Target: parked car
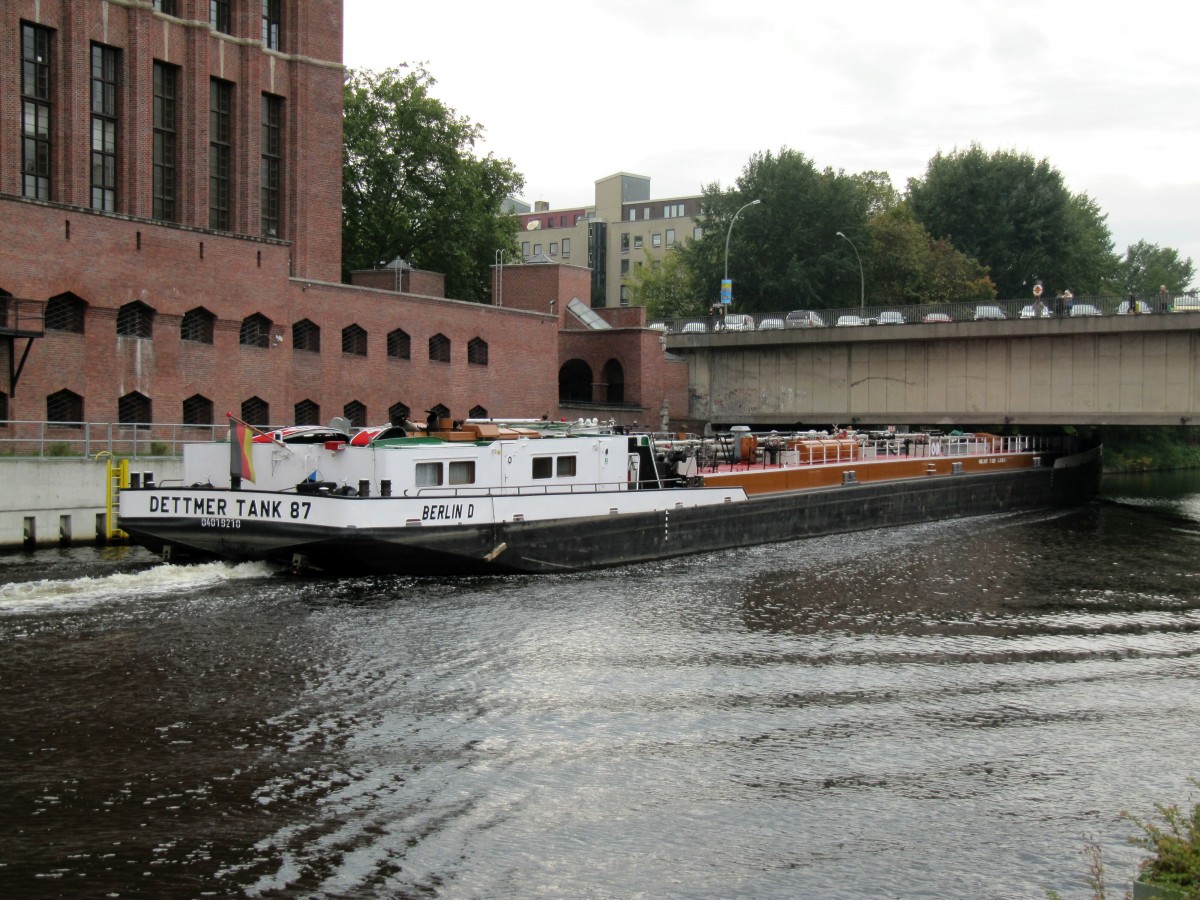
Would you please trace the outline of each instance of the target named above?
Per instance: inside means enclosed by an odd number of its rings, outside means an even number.
[[[646,327],[650,329],[670,334],[671,330],[667,323],[662,321],[650,321]]]
[[[1149,304],[1144,301],[1137,300],[1133,301],[1126,300],[1119,304],[1116,313],[1118,315],[1130,315],[1131,309],[1137,314],[1151,314],[1152,310]],[[1136,303],[1136,307],[1131,306],[1132,303]]]
[[[822,317],[816,312],[807,310],[794,310],[786,314],[785,321],[785,327],[792,328],[824,327],[825,323]]]
[[[693,321],[685,323],[680,330],[680,334],[699,333],[707,333],[709,329],[706,323]]]
[[[932,312],[927,314],[923,317],[922,321],[927,324],[938,323],[948,323],[953,321],[951,316],[949,314],[940,312]]]
[[[900,324],[906,324],[906,317],[898,311],[883,311],[878,316],[876,320],[877,324],[883,325]]]
[[[782,317],[775,316],[771,317],[763,317],[758,322],[757,331],[772,330],[781,330],[785,328],[785,322]]]
[[[726,314],[713,330],[728,331],[755,331],[755,322],[752,316],[745,314]]]
[[[1036,304],[1031,304],[1023,307],[1020,312],[1019,316],[1023,319],[1027,319],[1043,317],[1052,317],[1052,313],[1050,309],[1044,305],[1039,309]]]
[[[1084,304],[1076,303],[1071,306],[1070,313],[1070,317],[1101,316],[1102,314],[1099,308],[1091,304]]]
[[[1182,294],[1175,297],[1171,307],[1173,312],[1196,312],[1200,311],[1200,297],[1194,294]]]
[[[866,320],[857,315],[841,315],[836,322],[836,326],[840,327],[847,326],[862,326],[866,325]]]
[[[978,321],[985,320],[1003,320],[1007,317],[998,305],[980,305],[975,308],[974,315],[974,320]]]

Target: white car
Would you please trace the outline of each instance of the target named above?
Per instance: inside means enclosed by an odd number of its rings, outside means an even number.
[[[975,321],[988,320],[1003,320],[1007,317],[998,305],[980,305],[975,308],[974,317]]]
[[[744,314],[727,314],[718,323],[714,330],[727,331],[755,331],[755,323],[752,316]]]
[[[906,319],[904,315],[897,311],[882,311],[877,318],[877,324],[883,325],[906,324]]]
[[[952,317],[949,314],[940,312],[932,312],[927,314],[923,317],[922,321],[927,324],[938,323],[948,323],[953,321]]]
[[[836,327],[855,326],[862,326],[866,325],[866,320],[857,315],[844,315],[839,317],[836,323]]]
[[[1070,317],[1101,316],[1102,314],[1097,306],[1090,304],[1077,304],[1072,305],[1070,311]]]
[[[1151,314],[1152,310],[1148,303],[1139,300],[1131,301],[1126,300],[1122,302],[1118,307],[1116,313],[1118,315],[1127,315],[1131,313],[1131,307],[1135,314]],[[1137,306],[1130,307],[1134,302]]]
[[[1195,312],[1200,311],[1200,299],[1194,294],[1181,294],[1174,299],[1171,308],[1173,312]]]
[[[680,330],[680,334],[699,333],[708,333],[708,327],[706,323],[702,322],[686,322]]]
[[[768,330],[781,330],[785,328],[785,323],[783,318],[777,317],[765,317],[760,319],[757,326],[757,330],[761,331]]]
[[[821,316],[816,312],[807,310],[794,310],[786,314],[785,321],[785,328],[794,328],[824,327],[825,323]]]
[[[1044,305],[1039,309],[1034,303],[1023,307],[1020,312],[1020,318],[1024,319],[1052,317],[1052,313],[1050,309]]]

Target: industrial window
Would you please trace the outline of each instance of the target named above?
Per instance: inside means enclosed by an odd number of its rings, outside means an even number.
[[[562,257],[565,258],[570,258],[570,238],[564,238],[561,243]]]
[[[50,201],[51,139],[51,89],[50,30],[22,23],[22,196]]]
[[[409,335],[401,329],[396,329],[388,333],[387,338],[387,354],[389,358],[406,359],[411,359],[411,339]]]
[[[441,462],[427,462],[425,463],[417,463],[415,467],[415,482],[417,487],[433,487],[443,485],[443,472]]]
[[[271,321],[261,314],[256,313],[245,318],[241,325],[239,333],[239,344],[243,346],[256,347],[267,349],[270,344],[270,335]]]
[[[218,230],[229,230],[230,222],[232,139],[232,102],[233,84],[213,78],[210,82],[209,148],[209,227]],[[228,1],[224,5],[228,16]]]
[[[488,366],[488,343],[481,338],[476,337],[470,340],[468,344],[468,363],[472,365]]]
[[[449,363],[451,360],[451,343],[449,338],[439,332],[430,338],[428,344],[430,361],[444,362]]]
[[[158,11],[172,16],[177,15],[177,0],[153,0],[153,8]]]
[[[116,211],[117,175],[117,109],[119,50],[93,43],[91,52],[91,208],[111,212]]]
[[[468,461],[451,461],[448,466],[448,483],[451,485],[463,485],[475,483],[475,463],[472,459]]]
[[[367,340],[368,334],[360,325],[352,324],[342,330],[342,353],[360,356],[367,356]]]
[[[84,412],[83,401],[82,397],[69,390],[61,390],[48,396],[46,403],[46,420],[54,425],[82,428]]]
[[[155,311],[150,307],[139,301],[133,301],[122,306],[118,311],[116,326],[116,332],[118,336],[123,336],[147,339],[152,338],[152,334]]]
[[[7,427],[9,414],[8,411],[8,396],[5,392],[0,392],[0,427]]]
[[[293,324],[292,331],[293,349],[317,353],[320,353],[320,327],[308,319],[303,319]]]
[[[281,49],[280,39],[281,33],[281,5],[280,0],[262,0],[262,39],[264,47],[277,51]]]
[[[398,425],[409,419],[411,410],[408,405],[401,402],[397,402],[389,407],[388,413],[389,423]]]
[[[675,233],[675,229],[666,229],[665,236],[666,234],[666,243],[669,247],[674,244],[676,240]]]
[[[197,394],[184,399],[182,406],[182,421],[184,425],[201,426],[213,425],[213,402],[204,396]]]
[[[256,396],[244,401],[241,405],[241,419],[246,423],[265,430],[269,425],[270,411],[269,403]]]
[[[366,405],[356,400],[345,404],[343,411],[343,415],[350,423],[352,427],[362,428],[366,426],[367,412]]]
[[[210,24],[216,31],[228,34],[231,33],[231,0],[209,0],[209,14]]]
[[[320,425],[320,408],[318,404],[309,399],[305,399],[296,404],[294,410],[294,424],[299,425]]]
[[[137,428],[148,429],[152,421],[152,411],[150,398],[138,392],[131,392],[119,398],[118,405],[118,416],[120,424]]]
[[[213,345],[214,335],[215,315],[202,307],[197,307],[185,313],[181,321],[180,340],[185,341]]]
[[[474,419],[485,419],[489,417],[488,411],[485,407],[477,405],[471,408],[468,414],[468,417]]]
[[[44,328],[48,331],[66,332],[84,334],[86,303],[71,293],[57,295],[48,300],[44,314]]]
[[[283,149],[282,140],[283,98],[265,93],[262,97],[261,150],[261,232],[266,237],[278,237],[282,231],[280,215],[283,175]]]
[[[152,174],[153,183],[152,215],[155,219],[176,222],[177,130],[178,68],[156,61],[153,66],[153,121]]]

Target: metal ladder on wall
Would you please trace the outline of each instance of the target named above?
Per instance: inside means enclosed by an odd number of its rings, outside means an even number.
[[[107,480],[106,485],[106,511],[104,537],[105,541],[124,540],[129,536],[118,527],[118,520],[119,496],[122,489],[128,488],[130,483],[128,459],[115,460],[110,455],[106,461]]]

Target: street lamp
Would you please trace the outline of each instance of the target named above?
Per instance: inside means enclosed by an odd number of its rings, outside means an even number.
[[[737,210],[731,220],[727,232],[727,236],[725,246],[725,253],[724,270],[723,287],[728,281],[728,266],[729,244],[733,226],[739,216],[743,211],[751,206],[757,205],[761,203],[761,199],[756,199],[744,205]],[[732,298],[731,285],[730,287],[730,301]]]
[[[844,233],[839,231],[836,235],[846,240],[851,246],[855,253],[858,263],[860,271],[860,309],[865,309],[865,281],[861,259],[857,250],[854,244]]]

